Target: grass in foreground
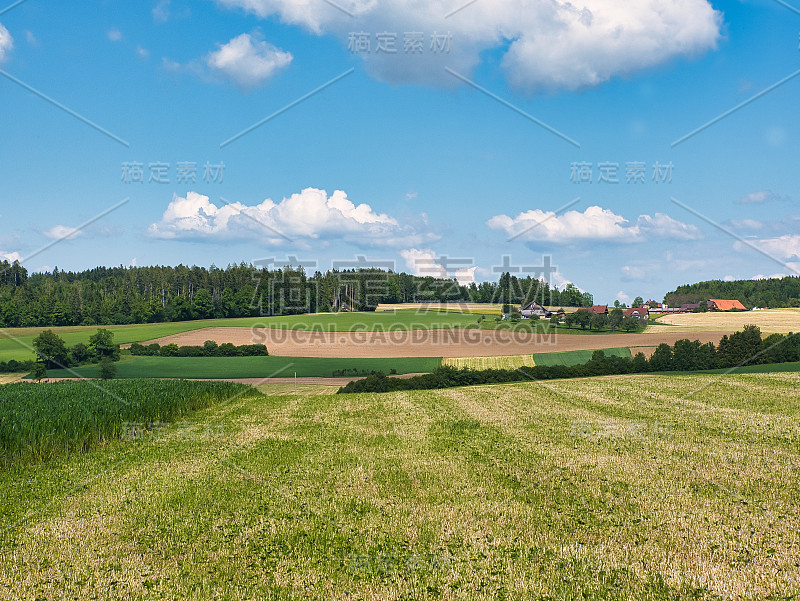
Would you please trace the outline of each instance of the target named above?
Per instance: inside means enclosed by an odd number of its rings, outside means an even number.
[[[781,599],[800,594],[800,493],[798,374],[769,375],[620,377],[380,395],[245,397],[223,407],[212,407],[191,416],[195,429],[169,428],[162,440],[109,444],[107,448],[64,460],[0,473],[0,598],[163,599],[191,598],[348,599]]]
[[[415,373],[427,373],[441,366],[441,358],[412,357],[408,358],[314,358],[270,356],[266,357],[224,357],[180,358],[137,356],[125,356],[117,365],[117,377],[121,379],[140,378],[232,379],[240,379],[280,377],[290,377],[297,373],[297,377],[341,377],[363,372],[382,371],[388,374],[394,369],[398,374]],[[96,378],[99,369],[96,364],[69,370],[48,370],[48,378],[72,378],[77,377]],[[339,374],[342,370],[348,370],[346,374]]]

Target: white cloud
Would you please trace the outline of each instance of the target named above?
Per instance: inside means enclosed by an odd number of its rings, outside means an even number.
[[[107,32],[107,36],[110,41],[115,42],[121,41],[123,36],[121,32],[117,29],[112,29]]]
[[[763,190],[748,194],[736,201],[739,204],[761,204],[772,201],[781,200],[785,198],[769,190]]]
[[[0,63],[4,62],[7,58],[8,54],[14,47],[13,38],[7,29],[0,22]]]
[[[800,258],[800,235],[785,235],[779,237],[759,240],[758,244],[764,251],[777,257],[784,260],[794,258]]]
[[[141,46],[137,46],[137,47],[136,51],[139,57],[143,59],[147,59],[149,56],[149,51]]]
[[[82,231],[68,226],[61,225],[57,225],[42,233],[47,237],[56,240],[64,240],[78,237],[78,236],[82,235]]]
[[[152,10],[153,19],[157,23],[164,23],[168,21],[170,17],[170,0],[161,0]]]
[[[38,45],[38,41],[34,34],[30,30],[26,30],[25,33],[26,37],[26,41],[31,45],[33,46],[37,46]]]
[[[17,252],[10,252],[0,251],[0,259],[6,260],[12,263],[15,261],[22,261],[21,255]]]
[[[129,265],[131,266],[129,267],[137,267],[138,263],[137,262],[137,258],[133,257],[135,258],[132,258]]]
[[[221,74],[241,88],[248,90],[262,86],[274,75],[280,70],[288,66],[294,58],[291,53],[282,51],[269,43],[253,39],[250,35],[245,33],[232,39],[207,56],[206,63],[211,70]]]
[[[504,53],[501,63],[509,82],[516,88],[531,91],[543,89],[574,89],[601,84],[611,78],[662,64],[676,57],[697,55],[716,47],[723,16],[706,0],[640,0],[634,3],[615,0],[574,0],[568,3],[549,0],[497,0],[473,3],[444,20],[457,5],[450,1],[412,0],[340,0],[341,6],[355,18],[327,2],[303,0],[217,0],[217,4],[231,8],[241,8],[262,18],[277,16],[285,22],[305,27],[315,33],[335,35],[346,46],[350,32],[362,31],[371,34],[371,52],[360,53],[372,75],[392,83],[454,85],[459,82],[444,71],[445,65],[468,76],[486,51],[499,49]],[[381,32],[397,33],[397,53],[375,52],[376,34]],[[422,32],[425,37],[422,53],[405,53],[405,32]],[[432,34],[451,33],[450,51],[435,53],[429,49]]]
[[[620,302],[625,304],[629,304],[631,303],[633,299],[627,294],[623,291],[621,290],[617,292],[616,297]]]
[[[476,276],[477,266],[469,267],[463,267],[454,271],[449,272],[446,266],[446,261],[439,257],[435,251],[428,249],[420,249],[413,248],[399,252],[401,256],[405,261],[407,268],[415,275],[424,277],[429,276],[440,279],[456,279],[460,285],[468,285],[476,281]]]
[[[561,215],[536,209],[521,213],[514,218],[504,215],[493,216],[487,223],[490,228],[503,230],[511,237],[518,237],[524,240],[557,243],[572,243],[580,241],[638,242],[654,238],[664,238],[684,240],[700,239],[701,234],[698,228],[676,220],[662,213],[657,213],[653,216],[640,214],[635,224],[631,224],[626,218],[611,211],[597,206],[590,206],[582,213],[578,211],[569,211]]]
[[[786,277],[790,274],[782,273],[777,273],[771,275],[757,274],[750,279],[754,280],[775,279],[781,279]],[[733,281],[732,277],[731,280],[725,280],[728,281]]]
[[[150,236],[169,239],[214,239],[219,240],[254,239],[268,245],[303,244],[308,245],[313,241],[341,240],[367,246],[406,246],[434,239],[435,235],[418,233],[412,228],[401,224],[390,216],[376,212],[367,204],[356,205],[348,199],[345,192],[336,191],[330,196],[323,190],[308,188],[277,203],[269,199],[256,206],[249,206],[236,202],[219,207],[209,201],[209,197],[191,191],[184,197],[174,196],[159,222],[151,225],[148,230]]]
[[[726,275],[725,277],[724,275],[723,281],[731,282],[736,280],[736,278],[732,275]],[[756,279],[755,277],[754,279]]]
[[[648,274],[648,270],[643,267],[626,265],[621,268],[623,281],[636,281],[643,280]]]

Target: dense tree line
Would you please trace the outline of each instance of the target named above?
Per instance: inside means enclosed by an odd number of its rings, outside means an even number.
[[[215,267],[102,267],[76,273],[55,269],[51,272],[30,274],[18,263],[0,262],[0,327],[39,327],[167,322],[212,318],[249,317],[336,311],[371,311],[380,303],[437,302],[523,303],[532,300],[558,306],[591,306],[593,297],[569,283],[563,291],[532,278],[518,278],[508,273],[502,274],[499,281],[462,286],[455,281],[370,268],[308,273],[301,267],[266,268],[243,263],[222,269]]]
[[[711,298],[736,299],[743,303],[747,308],[758,307],[778,308],[783,307],[800,307],[800,277],[790,277],[779,279],[770,279],[727,281],[715,280],[680,286],[675,290],[666,294],[664,301],[671,306],[679,306],[686,303],[697,303]]]
[[[661,344],[649,360],[641,353],[637,353],[632,359],[615,356],[606,356],[602,350],[594,351],[591,360],[584,364],[571,366],[542,366],[524,367],[514,370],[495,369],[481,370],[443,366],[431,373],[407,379],[391,378],[380,372],[372,374],[365,379],[353,381],[339,389],[339,393],[386,392],[401,390],[424,390],[473,385],[586,377],[668,371],[685,372],[752,365],[792,362],[800,362],[800,334],[774,334],[762,339],[760,329],[756,326],[748,325],[741,331],[722,338],[718,346],[711,343],[703,344],[696,340],[682,339],[673,345]]]

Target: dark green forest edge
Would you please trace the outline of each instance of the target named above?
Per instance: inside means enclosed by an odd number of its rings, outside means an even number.
[[[770,279],[730,281],[714,280],[680,286],[675,290],[666,294],[664,302],[671,306],[679,306],[686,303],[698,303],[710,298],[737,299],[747,307],[766,307],[773,308],[800,307],[800,277],[790,277],[779,279]]]
[[[590,307],[594,298],[570,283],[561,291],[532,277],[520,278],[504,272],[498,281],[462,286],[455,281],[375,269],[332,270],[309,275],[301,268],[286,267],[272,270],[243,263],[222,269],[215,267],[100,267],[78,273],[59,271],[29,274],[18,262],[0,262],[0,327],[34,327],[119,325],[185,321],[201,319],[252,317],[346,311],[372,311],[381,303],[426,302],[457,302],[519,304],[534,300],[548,305]]]
[[[672,347],[662,342],[648,361],[643,353],[638,353],[632,358],[606,355],[602,350],[594,351],[591,360],[584,364],[571,366],[562,365],[523,367],[513,370],[492,369],[488,370],[476,370],[443,366],[429,374],[406,379],[389,378],[383,373],[373,374],[363,380],[353,381],[339,389],[339,393],[387,392],[406,390],[428,390],[463,386],[615,375],[661,372],[688,372],[796,362],[800,361],[800,334],[772,334],[763,339],[759,327],[748,324],[744,329],[729,336],[723,336],[718,345],[685,339],[679,340]]]

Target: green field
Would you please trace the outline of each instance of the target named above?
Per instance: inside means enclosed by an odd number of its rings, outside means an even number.
[[[534,359],[536,365],[548,366],[559,365],[571,366],[584,364],[591,359],[594,350],[579,350],[577,351],[570,351],[547,353],[538,353],[533,355]],[[629,347],[618,348],[602,349],[606,356],[617,356],[631,359],[631,353]]]
[[[180,418],[156,438],[110,441],[102,448],[0,473],[0,598],[5,599],[544,599],[788,599],[800,596],[800,485],[799,374],[727,376],[631,376],[378,395],[248,396]]]
[[[356,359],[340,358],[268,357],[229,357],[183,358],[136,356],[125,355],[117,364],[119,379],[142,378],[230,379],[284,377],[293,377],[296,371],[298,377],[333,377],[335,371],[354,370],[361,372],[382,371],[389,374],[393,368],[398,374],[431,372],[441,365],[441,358],[412,357],[408,358],[362,358]],[[99,365],[90,365],[69,370],[48,370],[48,378],[97,378]]]

